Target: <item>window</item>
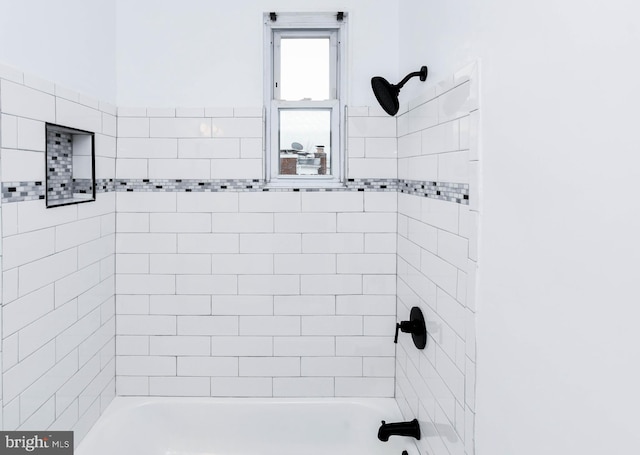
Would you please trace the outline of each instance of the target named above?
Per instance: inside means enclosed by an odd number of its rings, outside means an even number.
[[[344,40],[346,33],[346,14],[339,13],[298,14],[292,13],[265,13],[265,64],[266,148],[266,176],[269,183],[275,186],[328,186],[341,184],[344,174],[343,140],[345,103],[345,87]]]

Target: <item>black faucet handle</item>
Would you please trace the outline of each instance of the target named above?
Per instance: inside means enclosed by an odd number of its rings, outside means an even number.
[[[410,333],[412,336],[413,342],[418,349],[424,349],[427,339],[427,334],[425,320],[421,310],[417,307],[412,307],[409,320],[396,323],[394,341],[397,345],[399,331],[406,333]]]
[[[421,333],[422,329],[421,325],[417,321],[412,320],[408,321],[402,321],[396,324],[395,334],[394,341],[397,345],[398,339],[398,334],[400,330],[404,333],[417,334]]]

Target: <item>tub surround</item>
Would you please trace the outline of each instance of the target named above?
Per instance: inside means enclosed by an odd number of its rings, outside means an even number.
[[[475,110],[465,103],[473,87],[470,78],[453,79],[402,107],[396,120],[375,107],[349,108],[348,179],[344,189],[269,188],[262,179],[262,109],[249,108],[156,109],[116,108],[59,88],[29,87],[29,77],[13,77],[1,81],[4,307],[3,412],[6,429],[45,427],[76,430],[78,442],[115,395],[274,397],[396,397],[406,421],[417,417],[427,436],[418,444],[422,452],[456,450],[472,441],[473,309],[467,296],[473,290],[473,250],[477,207],[477,186],[470,174]],[[96,202],[44,210],[44,145],[38,127],[53,121],[96,132]],[[412,304],[422,308],[431,334],[424,353],[417,355],[402,336],[396,350],[392,337],[396,321],[407,317]],[[31,370],[32,363],[53,352],[57,361]],[[51,382],[62,369],[71,377]],[[33,310],[19,317],[26,304]]]
[[[348,123],[348,180],[345,189],[296,188],[272,190],[261,179],[261,141],[254,141],[261,125],[261,109],[178,109],[120,108],[118,121],[128,138],[118,138],[117,184],[118,230],[117,247],[118,393],[122,395],[278,396],[393,396],[393,329],[395,325],[397,201],[399,192],[450,202],[455,207],[468,204],[468,184],[439,182],[436,173],[432,182],[412,180],[420,173],[406,174],[398,181],[396,123],[379,108],[351,107]],[[257,176],[249,180],[233,179],[242,173]]]

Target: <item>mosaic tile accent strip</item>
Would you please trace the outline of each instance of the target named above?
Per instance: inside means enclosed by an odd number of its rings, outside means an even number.
[[[209,192],[230,191],[237,192],[260,191],[268,192],[299,191],[303,192],[312,191],[316,192],[321,191],[397,191],[397,180],[393,179],[348,179],[344,188],[268,188],[265,181],[260,179],[246,180],[234,180],[220,179],[204,180],[182,179],[126,179],[118,179],[115,185],[115,191],[144,192],[162,191],[169,192]]]
[[[458,183],[388,179],[348,179],[343,188],[268,188],[265,181],[260,179],[247,180],[235,179],[211,179],[205,180],[183,179],[96,179],[96,193],[117,192],[248,192],[254,191],[275,192],[322,192],[363,191],[390,192],[399,191],[403,193],[449,201],[465,205],[469,205],[469,185]],[[38,199],[44,199],[44,189],[41,182],[2,182],[2,203],[17,202]]]
[[[397,191],[398,187],[398,179],[347,179],[345,184],[348,190],[367,191]]]
[[[2,182],[2,203],[27,201],[41,199],[45,199],[45,189],[43,181],[29,182],[20,181],[22,182]]]
[[[96,193],[104,193],[111,192],[115,191],[115,179],[96,179],[95,184],[96,189]]]
[[[32,182],[2,182],[2,202],[5,203],[18,202],[41,199],[45,199],[45,191],[44,182],[40,181]],[[96,193],[105,193],[114,191],[114,179],[96,179],[95,188],[96,186]]]
[[[115,191],[120,192],[190,192],[247,191],[261,191],[264,186],[264,181],[259,179],[251,180],[247,180],[205,179],[201,180],[189,179],[117,179],[115,182]]]
[[[398,182],[398,190],[402,193],[410,194],[448,201],[465,205],[469,205],[469,185],[460,183],[439,182],[433,181],[422,181],[404,180],[400,179]]]

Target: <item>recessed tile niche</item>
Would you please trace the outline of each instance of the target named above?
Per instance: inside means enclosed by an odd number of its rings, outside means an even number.
[[[64,205],[95,201],[95,158],[94,133],[54,124],[46,124],[46,204],[48,208]]]

